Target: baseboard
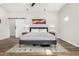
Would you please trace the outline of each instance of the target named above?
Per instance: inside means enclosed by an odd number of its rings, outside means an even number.
[[[9,38],[4,38],[0,39],[1,40],[11,39]]]
[[[71,44],[77,47],[79,47],[79,45],[78,45],[74,43],[64,39],[58,36],[58,38]]]
[[[6,37],[8,36],[0,38],[0,40],[2,40],[10,38],[11,37]]]

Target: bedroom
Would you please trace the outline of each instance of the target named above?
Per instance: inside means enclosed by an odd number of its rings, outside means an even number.
[[[79,16],[78,18],[79,12],[78,14],[79,4],[77,3],[0,3],[0,53],[1,51],[0,55],[79,55],[78,52],[79,54],[79,38],[78,34],[79,36],[78,29],[79,29],[78,26]]]

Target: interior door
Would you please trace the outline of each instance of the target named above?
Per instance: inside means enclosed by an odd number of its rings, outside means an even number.
[[[21,36],[24,29],[24,20],[22,19],[16,19],[16,38],[19,38]]]

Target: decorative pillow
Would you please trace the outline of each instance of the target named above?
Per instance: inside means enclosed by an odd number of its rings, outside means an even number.
[[[39,29],[39,32],[47,32],[47,29]]]
[[[39,29],[32,29],[31,32],[39,32]]]

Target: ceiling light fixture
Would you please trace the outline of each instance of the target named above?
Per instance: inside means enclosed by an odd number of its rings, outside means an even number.
[[[32,7],[36,4],[34,3],[32,3],[31,6]]]

